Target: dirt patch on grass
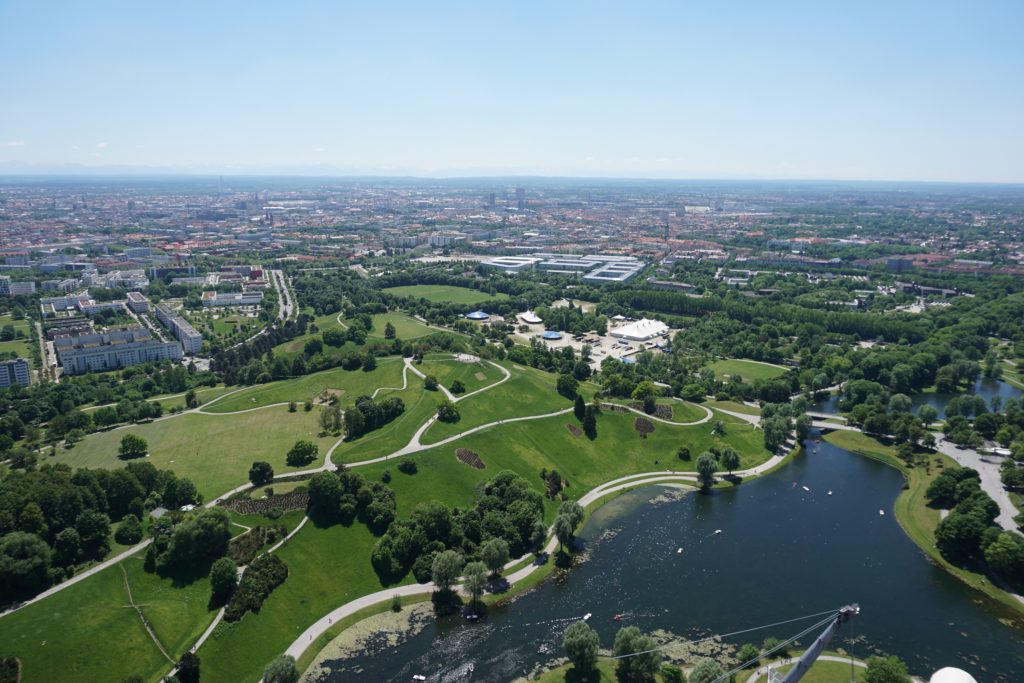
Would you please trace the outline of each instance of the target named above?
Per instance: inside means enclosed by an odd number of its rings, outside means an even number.
[[[476,469],[485,469],[485,464],[477,453],[465,448],[460,448],[456,450],[456,457],[459,461]]]
[[[475,379],[479,381],[483,381],[487,379],[485,373],[481,372],[476,372],[474,375]]]
[[[655,424],[646,418],[641,417],[637,417],[634,424],[635,430],[644,435],[655,432]]]
[[[581,429],[575,425],[566,422],[566,427],[574,437],[579,438],[584,434]]]
[[[657,404],[653,413],[652,413],[655,417],[666,420],[672,420],[674,416],[673,406],[665,404]],[[630,402],[630,407],[644,412],[644,406],[642,402],[638,401]]]
[[[243,515],[256,514],[264,514],[271,509],[275,508],[285,512],[290,510],[305,509],[309,499],[308,493],[304,491],[295,491],[290,493],[269,496],[259,499],[239,498],[226,502],[223,506]]]

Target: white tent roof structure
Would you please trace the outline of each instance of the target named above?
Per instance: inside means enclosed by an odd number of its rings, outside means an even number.
[[[542,321],[542,319],[536,315],[534,311],[529,310],[519,315],[520,319],[525,323],[530,324],[540,324]]]
[[[626,325],[613,329],[609,333],[611,336],[626,340],[635,341],[646,341],[664,333],[670,328],[663,322],[644,318]]]

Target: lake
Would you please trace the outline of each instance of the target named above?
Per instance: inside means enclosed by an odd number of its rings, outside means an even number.
[[[973,393],[984,398],[987,404],[991,405],[992,398],[998,396],[1004,405],[1008,399],[1015,398],[1020,399],[1024,392],[1002,381],[983,378],[979,378],[973,388]],[[937,410],[939,419],[945,419],[945,406],[952,397],[966,395],[967,392],[955,394],[932,392],[911,395],[912,409],[915,414],[922,405],[931,405]],[[812,410],[816,412],[835,414],[839,414],[839,395],[834,395],[813,405]]]
[[[586,544],[586,561],[501,607],[492,608],[484,620],[473,625],[456,617],[431,621],[425,629],[396,647],[328,664],[332,672],[320,680],[336,683],[351,680],[356,671],[362,681],[410,681],[413,674],[424,674],[429,681],[471,681],[505,683],[562,654],[561,641],[564,628],[589,611],[603,647],[610,649],[618,627],[633,624],[645,631],[663,630],[687,638],[714,633],[728,633],[859,602],[862,611],[840,635],[854,638],[853,654],[863,659],[880,650],[905,658],[912,672],[926,678],[940,666],[960,666],[980,680],[1004,683],[1024,680],[1024,622],[1005,607],[972,590],[932,564],[901,530],[891,510],[903,484],[902,476],[892,468],[825,443],[808,442],[807,453],[771,475],[726,490],[666,497],[667,487],[647,487],[625,494],[595,512],[580,532]],[[736,643],[796,635],[810,620],[730,639]],[[626,615],[620,623],[612,620],[616,612]]]

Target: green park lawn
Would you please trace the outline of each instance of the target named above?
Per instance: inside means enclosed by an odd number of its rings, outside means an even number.
[[[414,285],[387,288],[382,291],[398,296],[417,298],[423,298],[433,303],[476,304],[492,300],[508,299],[508,295],[501,293],[491,294],[469,288],[446,285]]]
[[[301,408],[295,413],[289,413],[285,406],[233,415],[206,415],[194,413],[89,435],[70,450],[58,449],[57,454],[47,461],[65,463],[73,467],[98,467],[112,469],[124,467],[126,462],[117,457],[120,439],[131,432],[147,440],[149,451],[146,461],[161,469],[171,469],[178,475],[192,480],[207,500],[247,482],[248,468],[254,460],[268,461],[278,473],[298,469],[285,466],[285,453],[300,439],[309,440],[318,445],[321,457],[337,439],[333,437],[319,437],[319,407],[306,414]],[[319,458],[310,467],[318,466],[323,460]]]
[[[381,396],[386,397],[396,396],[402,398],[405,405],[405,410],[402,415],[386,425],[362,436],[355,440],[342,443],[335,451],[331,459],[337,464],[352,463],[375,458],[394,452],[407,444],[418,428],[428,420],[437,410],[438,393],[425,391],[422,382],[418,377],[410,376],[410,388],[401,392],[382,392]]]
[[[302,355],[305,343],[315,338],[320,340],[322,332],[332,329],[346,329],[338,321],[338,313],[330,313],[315,318],[312,322],[316,329],[306,334],[284,342],[274,347],[273,351],[275,357],[282,357],[290,360],[297,356]],[[353,350],[360,348],[353,344],[347,343],[339,348],[324,346],[324,353],[330,356],[340,353],[342,349]]]
[[[340,391],[340,405],[350,405],[360,395],[371,395],[378,387],[401,387],[403,362],[398,358],[380,358],[374,371],[366,372],[360,369],[352,371],[337,368],[295,378],[253,386],[204,407],[204,412],[217,413],[228,413],[293,401],[300,404],[313,399],[325,390]]]
[[[165,412],[174,408],[185,409],[185,392],[176,392],[172,394],[161,394],[150,397],[146,401],[160,403]],[[237,388],[220,385],[213,387],[199,387],[195,389],[196,395],[199,401],[204,404]],[[92,412],[105,405],[116,405],[114,404],[102,404],[82,408],[83,412]]]
[[[572,407],[573,403],[555,391],[556,375],[525,367],[506,364],[512,374],[512,379],[457,404],[461,419],[455,423],[435,422],[422,437],[422,443],[427,444],[436,442],[474,427],[507,418],[543,414]],[[445,398],[438,392],[437,403]],[[580,392],[586,392],[585,386]]]
[[[376,539],[362,524],[356,523],[349,527],[338,525],[320,529],[308,522],[277,554],[288,564],[289,578],[270,595],[258,614],[248,614],[236,624],[219,628],[198,652],[202,662],[202,679],[204,683],[257,681],[267,663],[283,651],[312,623],[331,610],[357,597],[384,589],[370,564],[370,554]]]
[[[600,484],[618,477],[641,472],[667,470],[694,471],[696,456],[712,446],[732,446],[741,453],[741,469],[763,463],[769,456],[762,444],[762,434],[737,418],[721,416],[726,428],[725,436],[712,435],[712,421],[688,428],[655,423],[655,432],[644,438],[634,429],[636,414],[613,413],[606,410],[598,417],[597,436],[592,442],[585,436],[574,436],[566,425],[580,426],[572,414],[497,426],[409,456],[417,463],[418,471],[414,476],[398,473],[396,460],[362,467],[358,470],[370,479],[378,479],[385,468],[392,472],[391,486],[395,489],[400,517],[408,513],[412,506],[424,499],[437,499],[458,506],[470,504],[477,484],[506,469],[515,471],[540,486],[539,474],[542,469],[555,469],[571,483],[566,495],[574,499]],[[458,462],[455,456],[457,448],[467,448],[478,454],[486,464],[482,471]],[[688,462],[681,461],[675,456],[680,446],[688,447],[694,457]],[[553,514],[554,506],[551,502],[549,512]]]
[[[780,376],[788,370],[781,366],[771,365],[752,361],[736,359],[724,359],[712,362],[709,366],[715,373],[717,378],[721,380],[729,376],[739,376],[746,382],[751,382],[755,380],[769,380]]]
[[[466,393],[470,393],[501,380],[505,376],[501,371],[486,361],[482,361],[475,363],[465,363],[455,360],[451,354],[433,354],[424,359],[424,361],[416,366],[418,370],[426,375],[433,375],[445,388],[450,388],[453,381],[460,380],[466,389]]]
[[[391,323],[395,328],[397,339],[407,340],[425,336],[442,330],[437,328],[433,329],[412,317],[395,312],[372,315],[373,327],[370,337],[384,338],[386,324]]]
[[[134,674],[152,682],[172,668],[148,635],[136,611],[130,607],[122,567],[127,574],[134,601],[141,606],[157,637],[174,659],[180,657],[212,620],[215,613],[206,609],[210,594],[209,581],[204,578],[183,587],[173,587],[172,581],[143,571],[143,553],[134,556],[52,596],[0,619],[0,655],[15,654],[22,660],[24,681],[60,681],[89,683],[99,680],[119,681]]]

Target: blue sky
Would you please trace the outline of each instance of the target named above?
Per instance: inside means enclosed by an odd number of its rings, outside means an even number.
[[[1024,182],[1024,2],[886,2],[696,1],[398,2],[271,2],[222,0],[159,2],[0,0],[0,168],[56,168],[66,164],[211,172],[309,172],[444,175],[520,174],[700,178],[815,178]]]

